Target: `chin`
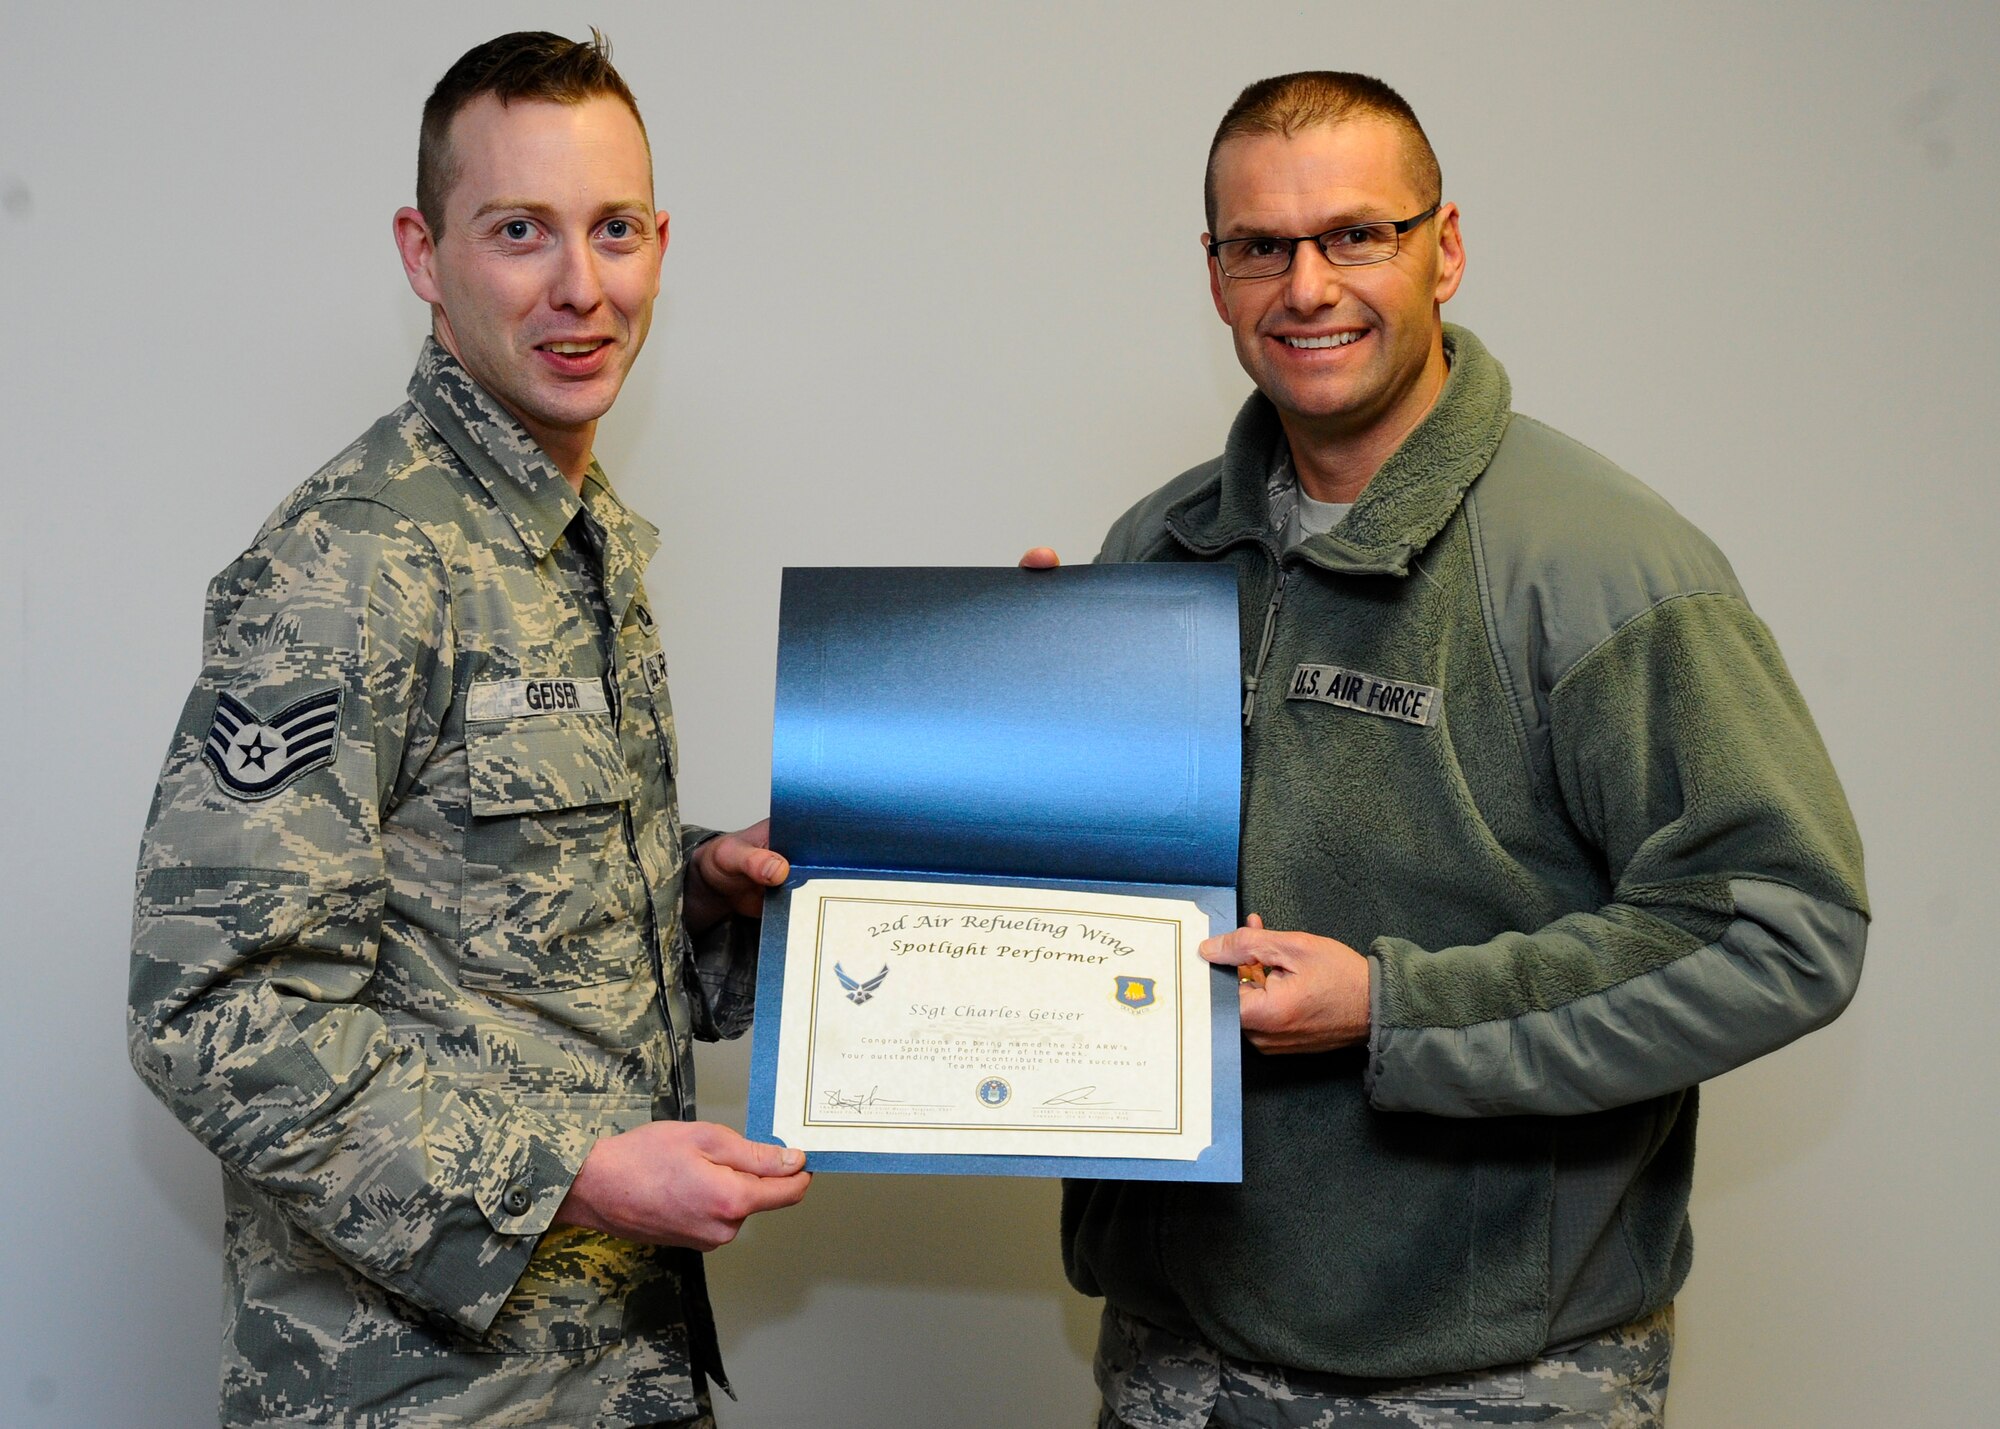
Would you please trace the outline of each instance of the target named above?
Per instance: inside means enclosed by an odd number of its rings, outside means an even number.
[[[610,410],[619,391],[616,386],[607,393],[593,392],[587,395],[571,392],[552,395],[552,399],[538,405],[537,420],[546,425],[556,428],[576,428],[599,420]]]

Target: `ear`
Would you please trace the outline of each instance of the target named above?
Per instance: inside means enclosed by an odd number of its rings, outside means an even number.
[[[403,207],[396,212],[393,222],[394,238],[407,279],[414,293],[429,305],[441,306],[442,296],[435,270],[436,242],[422,213],[414,207]]]
[[[1222,277],[1218,264],[1212,256],[1207,256],[1207,265],[1210,291],[1213,304],[1218,317],[1226,324],[1231,321],[1221,287]],[[1200,241],[1205,255],[1213,236],[1205,232],[1201,236]]]
[[[656,285],[658,277],[658,270],[669,242],[670,216],[667,211],[661,210],[655,213],[654,218],[657,238],[656,251]]]
[[[1455,204],[1442,205],[1437,222],[1438,277],[1434,289],[1434,301],[1441,306],[1455,294],[1462,279],[1466,259],[1460,227],[1460,213]]]

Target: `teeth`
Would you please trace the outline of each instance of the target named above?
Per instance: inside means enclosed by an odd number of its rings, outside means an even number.
[[[594,341],[588,342],[555,342],[546,344],[547,350],[560,355],[578,355],[594,351],[600,344]]]
[[[1349,344],[1359,339],[1363,335],[1357,331],[1317,337],[1286,337],[1282,340],[1288,345],[1296,349],[1316,349],[1331,348]]]

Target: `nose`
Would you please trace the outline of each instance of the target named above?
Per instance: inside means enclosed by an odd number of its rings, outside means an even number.
[[[1341,270],[1327,259],[1316,242],[1303,240],[1295,245],[1291,266],[1286,275],[1285,301],[1289,309],[1302,315],[1337,304],[1340,293]]]
[[[603,300],[604,289],[598,269],[598,256],[586,235],[562,244],[550,298],[553,307],[579,313],[592,312]]]

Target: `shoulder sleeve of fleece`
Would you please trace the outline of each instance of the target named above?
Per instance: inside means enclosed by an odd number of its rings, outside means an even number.
[[[1170,509],[1205,486],[1217,481],[1223,458],[1217,457],[1187,470],[1128,509],[1111,527],[1094,562],[1099,564],[1137,562],[1155,559],[1173,540],[1164,520]]]
[[[433,1076],[420,1049],[393,1036],[366,999],[392,885],[381,834],[388,811],[429,754],[451,702],[450,590],[439,557],[417,525],[371,500],[331,500],[295,512],[215,580],[210,590],[204,667],[172,739],[143,840],[134,921],[128,1028],[132,1062],[159,1098],[216,1155],[348,1264],[416,1304],[478,1330],[492,1319],[560,1204],[585,1148],[543,1114]],[[227,754],[247,722],[287,731],[286,710],[330,703],[336,714],[330,745],[309,745],[295,728],[285,756],[303,747],[311,755],[272,788]],[[399,886],[403,897],[425,896],[418,883]]]
[[[1545,629],[1508,631],[1529,748],[1556,807],[1601,855],[1612,894],[1606,905],[1474,946],[1429,950],[1393,937],[1376,941],[1368,1085],[1375,1106],[1448,1115],[1569,1114],[1632,1103],[1713,1077],[1827,1023],[1849,1002],[1859,977],[1867,914],[1859,837],[1820,738],[1776,647],[1700,534],[1676,518],[1641,521],[1658,559],[1591,556],[1567,592],[1550,580],[1515,605]],[[1586,648],[1584,637],[1597,619],[1616,626]],[[1612,491],[1611,505],[1642,500],[1632,491]],[[1678,582],[1696,589],[1660,597],[1657,589]],[[1521,579],[1518,558],[1495,579]]]

